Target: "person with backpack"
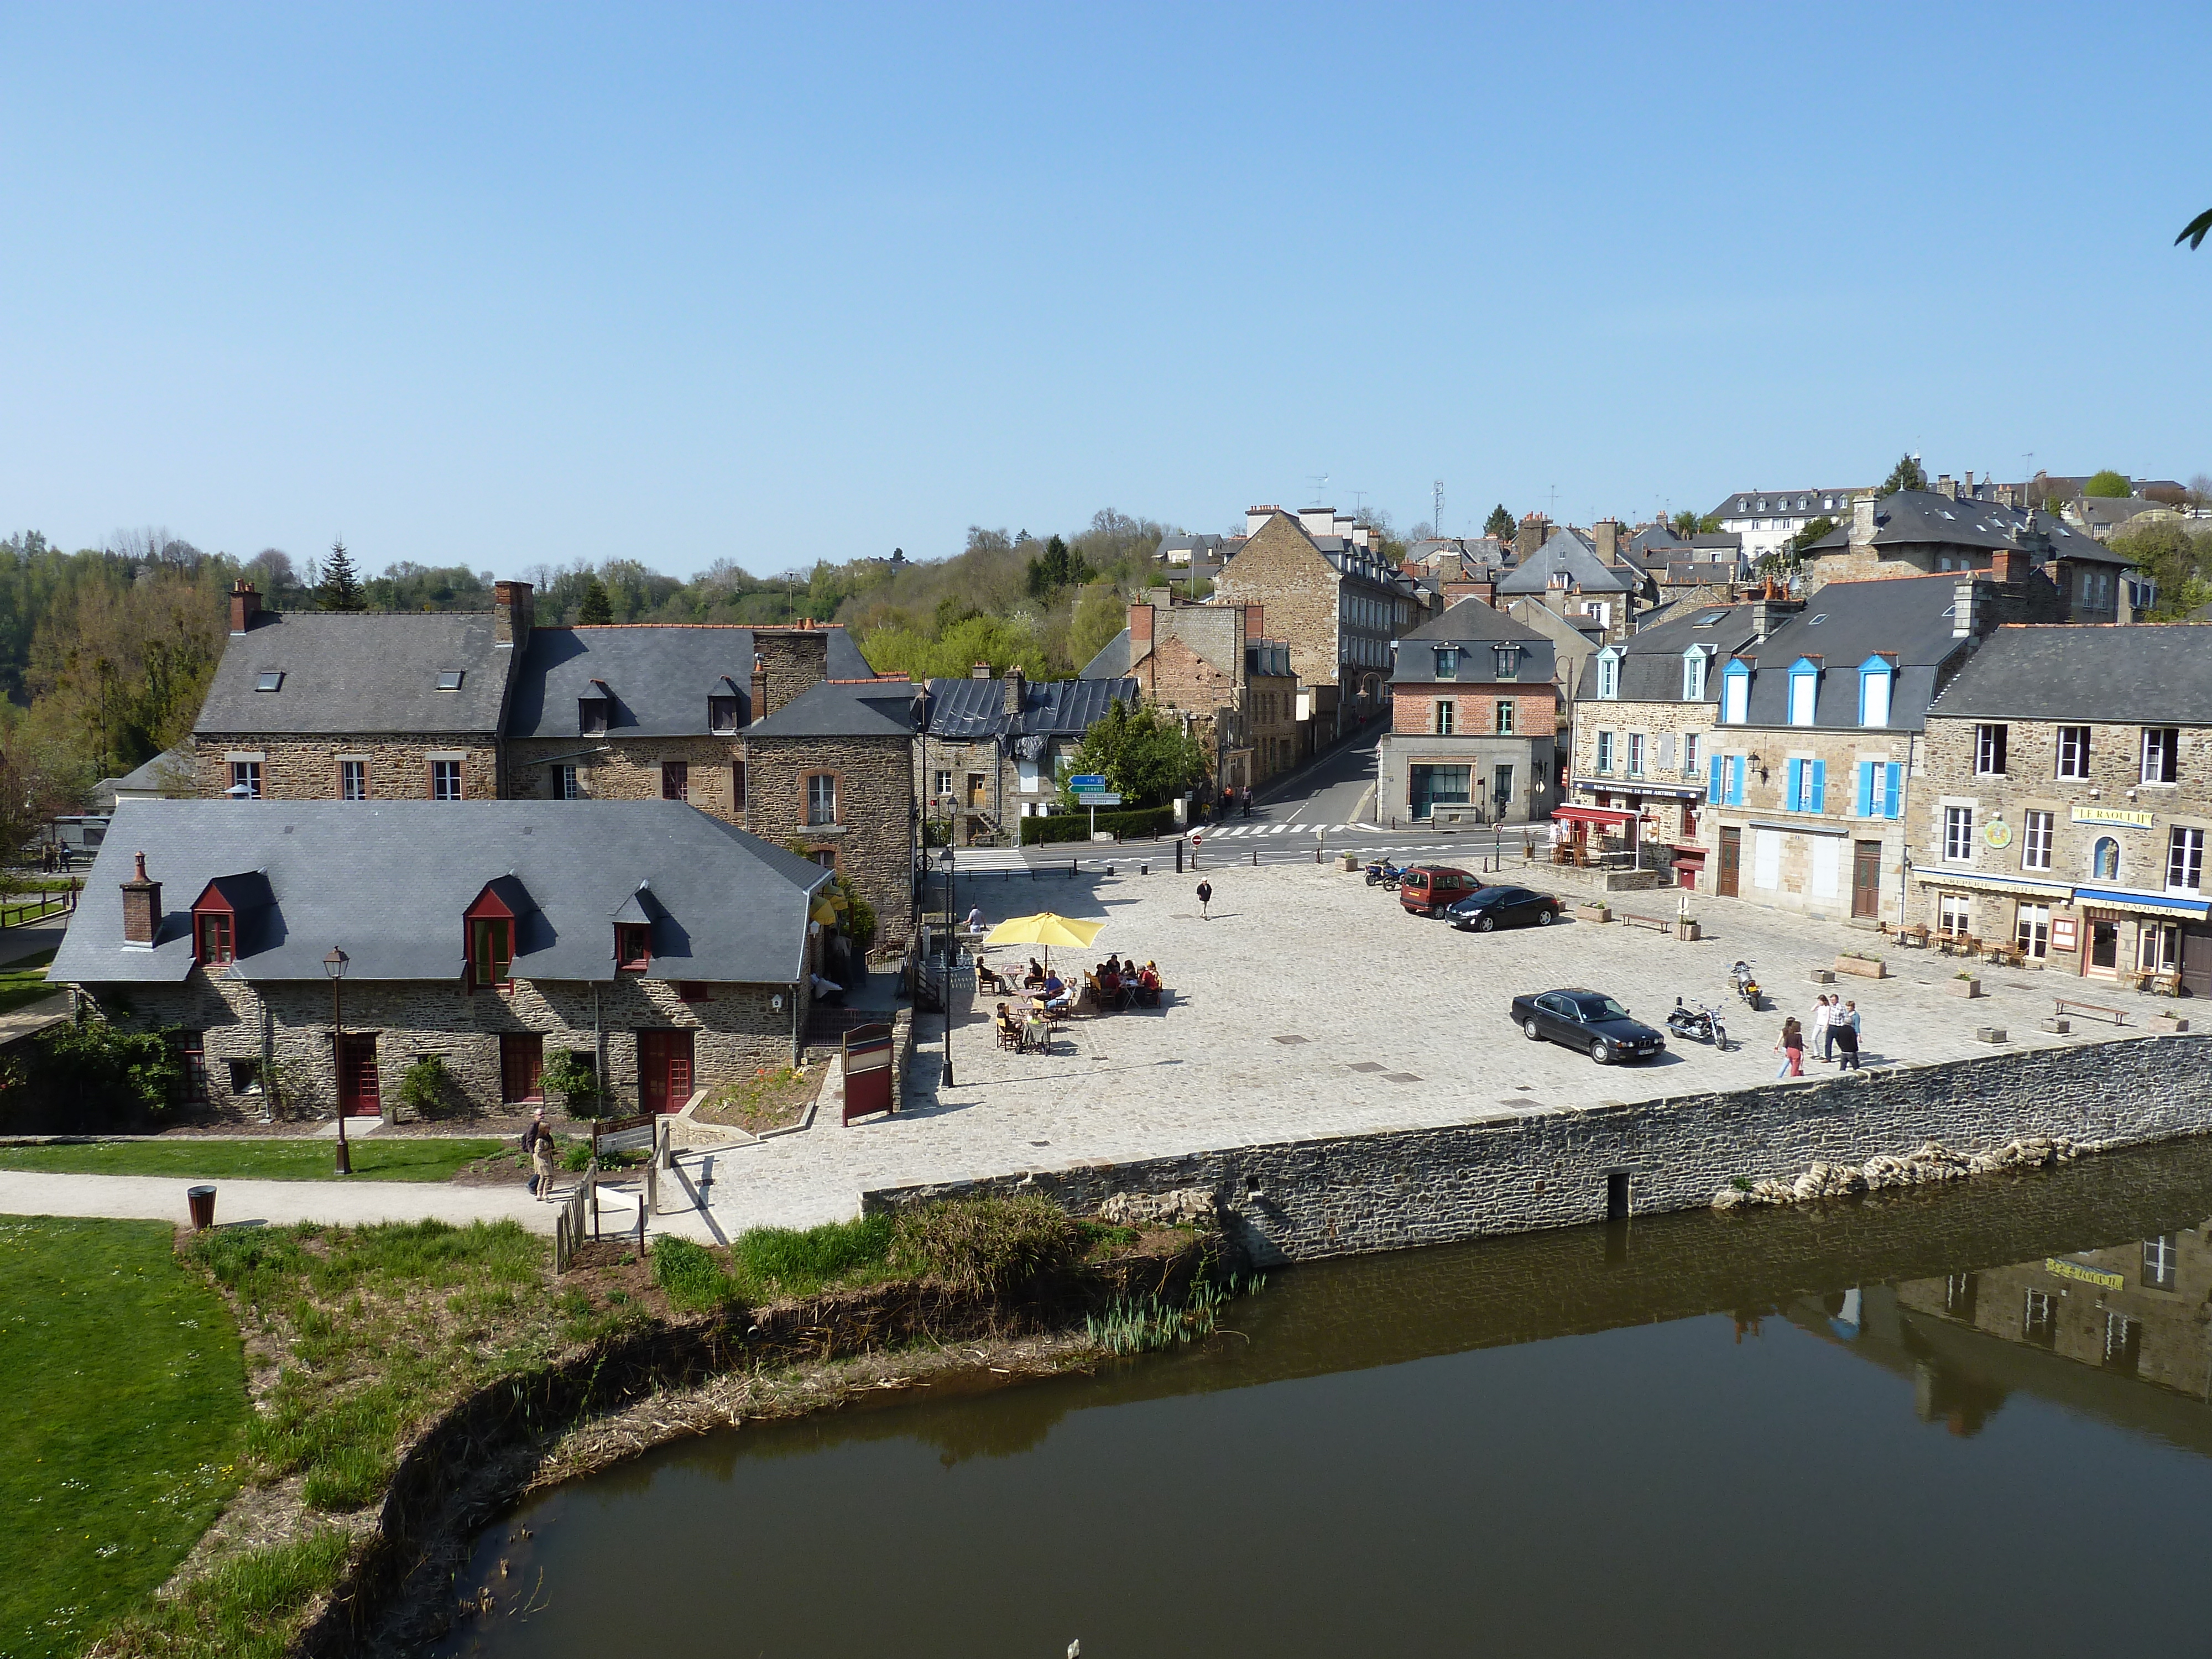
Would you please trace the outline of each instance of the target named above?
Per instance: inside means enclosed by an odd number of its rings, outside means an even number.
[[[1195,890],[1196,895],[1201,906],[1201,919],[1210,921],[1208,908],[1213,892],[1209,881],[1201,880]]]
[[[544,1200],[551,1199],[555,1176],[554,1153],[555,1137],[544,1121],[544,1109],[539,1108],[521,1137],[521,1149],[532,1168],[528,1188],[533,1197]]]

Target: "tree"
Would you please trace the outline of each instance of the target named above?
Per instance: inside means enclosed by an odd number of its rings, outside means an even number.
[[[2155,621],[2177,621],[2212,599],[2212,532],[2194,533],[2180,520],[2166,520],[2124,530],[2112,539],[2112,550],[2126,556],[2156,583],[2157,599],[2150,617]]]
[[[319,609],[336,611],[362,611],[367,608],[362,583],[356,571],[342,538],[333,542],[329,557],[324,563],[317,601]]]
[[[1688,538],[1701,534],[1715,534],[1722,532],[1722,522],[1717,514],[1699,515],[1692,510],[1686,509],[1677,513],[1670,521],[1670,526],[1679,537]]]
[[[1825,514],[1810,520],[1771,555],[1759,562],[1762,568],[1771,567],[1784,571],[1795,571],[1802,564],[1805,552],[1836,529],[1836,521]]]
[[[589,578],[580,603],[576,619],[579,625],[602,625],[611,623],[613,619],[611,605],[606,587],[597,575]]]
[[[1494,507],[1483,525],[1483,534],[1486,537],[1503,541],[1510,541],[1513,538],[1516,525],[1514,516],[1501,502]]]
[[[2212,234],[2212,210],[2209,210],[2192,219],[2174,239],[2176,246],[2186,240],[2192,250],[2201,246],[2209,234]]]
[[[1078,806],[1065,777],[1085,773],[1103,774],[1110,789],[1121,793],[1128,805],[1159,805],[1199,784],[1206,774],[1204,750],[1176,718],[1151,705],[1135,708],[1118,702],[1085,732],[1073,772],[1063,776],[1060,804],[1068,811]]]
[[[1905,491],[1924,491],[1928,487],[1926,477],[1917,457],[1908,453],[1902,457],[1877,495],[1886,496]]]
[[[2125,499],[2132,493],[2130,481],[2124,475],[2110,469],[2103,469],[2093,475],[2081,488],[2083,497],[2117,499]]]

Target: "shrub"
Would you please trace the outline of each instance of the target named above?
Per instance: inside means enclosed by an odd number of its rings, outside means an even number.
[[[802,1230],[758,1227],[738,1235],[732,1251],[738,1280],[762,1295],[805,1295],[863,1270],[880,1267],[890,1260],[894,1227],[889,1217],[877,1216]]]
[[[44,1031],[32,1040],[11,1081],[20,1081],[30,1099],[51,1102],[75,1127],[152,1115],[166,1110],[183,1078],[182,1061],[167,1033],[125,1031],[80,1009],[74,1020]]]
[[[952,1200],[901,1213],[896,1218],[891,1255],[895,1266],[933,1275],[954,1289],[999,1297],[1081,1256],[1085,1241],[1079,1225],[1071,1218],[1038,1194],[1025,1194],[1012,1197]]]
[[[579,1060],[574,1052],[559,1050],[541,1071],[541,1087],[561,1096],[571,1115],[599,1116],[599,1094],[597,1075],[592,1066]]]
[[[447,1069],[442,1056],[434,1054],[422,1056],[404,1069],[396,1094],[398,1103],[424,1119],[438,1118],[465,1103],[459,1085]]]
[[[1021,845],[1087,841],[1091,830],[1091,816],[1088,811],[1063,811],[1047,817],[1032,817],[1018,819]],[[1173,825],[1173,807],[1161,807],[1097,813],[1097,826],[1101,832],[1109,831],[1122,836],[1150,837],[1164,832]]]

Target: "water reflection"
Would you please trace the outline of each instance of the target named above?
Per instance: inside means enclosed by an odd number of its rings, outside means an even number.
[[[1078,1636],[1087,1656],[1474,1650],[1665,1653],[2059,1652],[2110,1638],[2098,1607],[2046,1594],[2049,1540],[2065,1537],[2071,1566],[2117,1579],[2162,1553],[2212,1493],[2212,1356],[2204,1316],[2212,1287],[2212,1144],[2191,1143],[1858,1206],[1677,1218],[1326,1264],[1281,1273],[1206,1348],[1049,1384],[757,1426],[674,1447],[546,1497],[483,1540],[472,1583],[547,1585],[546,1613],[465,1627],[438,1652],[582,1656],[651,1644],[667,1655],[1058,1655]],[[2202,1643],[2185,1586],[2159,1580],[2130,1593],[2130,1641]],[[1946,1590],[1902,1617],[1886,1595],[1832,1595],[1836,1583],[1906,1587],[1936,1571]]]

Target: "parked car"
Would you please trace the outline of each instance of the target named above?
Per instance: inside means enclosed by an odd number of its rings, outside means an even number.
[[[1456,867],[1422,865],[1407,867],[1402,873],[1398,894],[1403,909],[1434,918],[1441,916],[1450,905],[1473,894],[1483,887],[1479,877]]]
[[[1455,927],[1463,931],[1489,932],[1496,927],[1527,925],[1550,926],[1563,908],[1558,897],[1521,887],[1489,885],[1448,907],[1447,916]]]
[[[1552,1041],[1586,1053],[1598,1064],[1652,1057],[1664,1050],[1664,1038],[1658,1030],[1632,1018],[1626,1007],[1604,994],[1583,988],[1564,988],[1531,996],[1515,997],[1510,1014],[1529,1041]]]

